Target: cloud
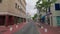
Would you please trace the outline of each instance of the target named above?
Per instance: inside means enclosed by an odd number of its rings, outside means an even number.
[[[26,12],[30,13],[31,16],[33,16],[36,12],[38,10],[34,9],[34,8],[37,0],[26,0],[27,5],[26,8]]]

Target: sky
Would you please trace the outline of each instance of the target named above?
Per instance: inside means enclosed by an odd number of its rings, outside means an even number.
[[[36,5],[37,0],[26,0],[27,5],[26,6],[26,12],[30,14],[31,16],[35,16],[33,15],[38,12],[35,12],[38,10],[34,9],[35,7],[35,3]]]

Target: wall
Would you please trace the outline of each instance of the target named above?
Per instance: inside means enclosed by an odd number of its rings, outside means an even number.
[[[15,16],[20,17],[21,17],[25,18],[26,12],[25,6],[26,8],[26,6],[22,0],[22,4],[24,5],[24,9],[23,6],[21,6],[20,2],[18,1],[20,0],[2,0],[2,3],[0,3],[0,16],[1,14],[5,15],[6,14]],[[15,3],[17,3],[21,8],[22,7],[22,10],[24,11],[22,11],[19,9],[15,8]]]
[[[8,0],[2,0],[2,3],[0,3],[0,15],[4,15],[7,14],[8,10],[8,2],[7,4]]]
[[[55,4],[52,4],[51,9],[53,20],[53,26],[57,26],[57,21],[56,16],[60,16],[60,11],[55,10]],[[56,0],[58,1],[55,3],[60,3],[60,0]]]

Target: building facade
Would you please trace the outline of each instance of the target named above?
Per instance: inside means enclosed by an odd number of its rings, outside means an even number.
[[[51,9],[52,15],[50,15],[50,24],[53,26],[57,26],[55,27],[60,26],[60,0],[57,0],[57,2],[51,6]]]
[[[57,2],[51,5],[50,10],[48,9],[47,11],[48,11],[47,13],[42,13],[42,16],[45,16],[45,23],[47,24],[54,27],[57,27],[60,26],[60,0],[55,1]],[[50,12],[49,12],[50,11]]]
[[[6,25],[6,26],[8,25],[12,25],[16,23],[20,23],[21,22],[26,21],[26,4],[25,0],[0,0],[0,25]]]

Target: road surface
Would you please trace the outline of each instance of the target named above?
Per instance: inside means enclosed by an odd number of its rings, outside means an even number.
[[[34,23],[27,23],[22,29],[14,33],[15,34],[39,34],[39,33]]]

